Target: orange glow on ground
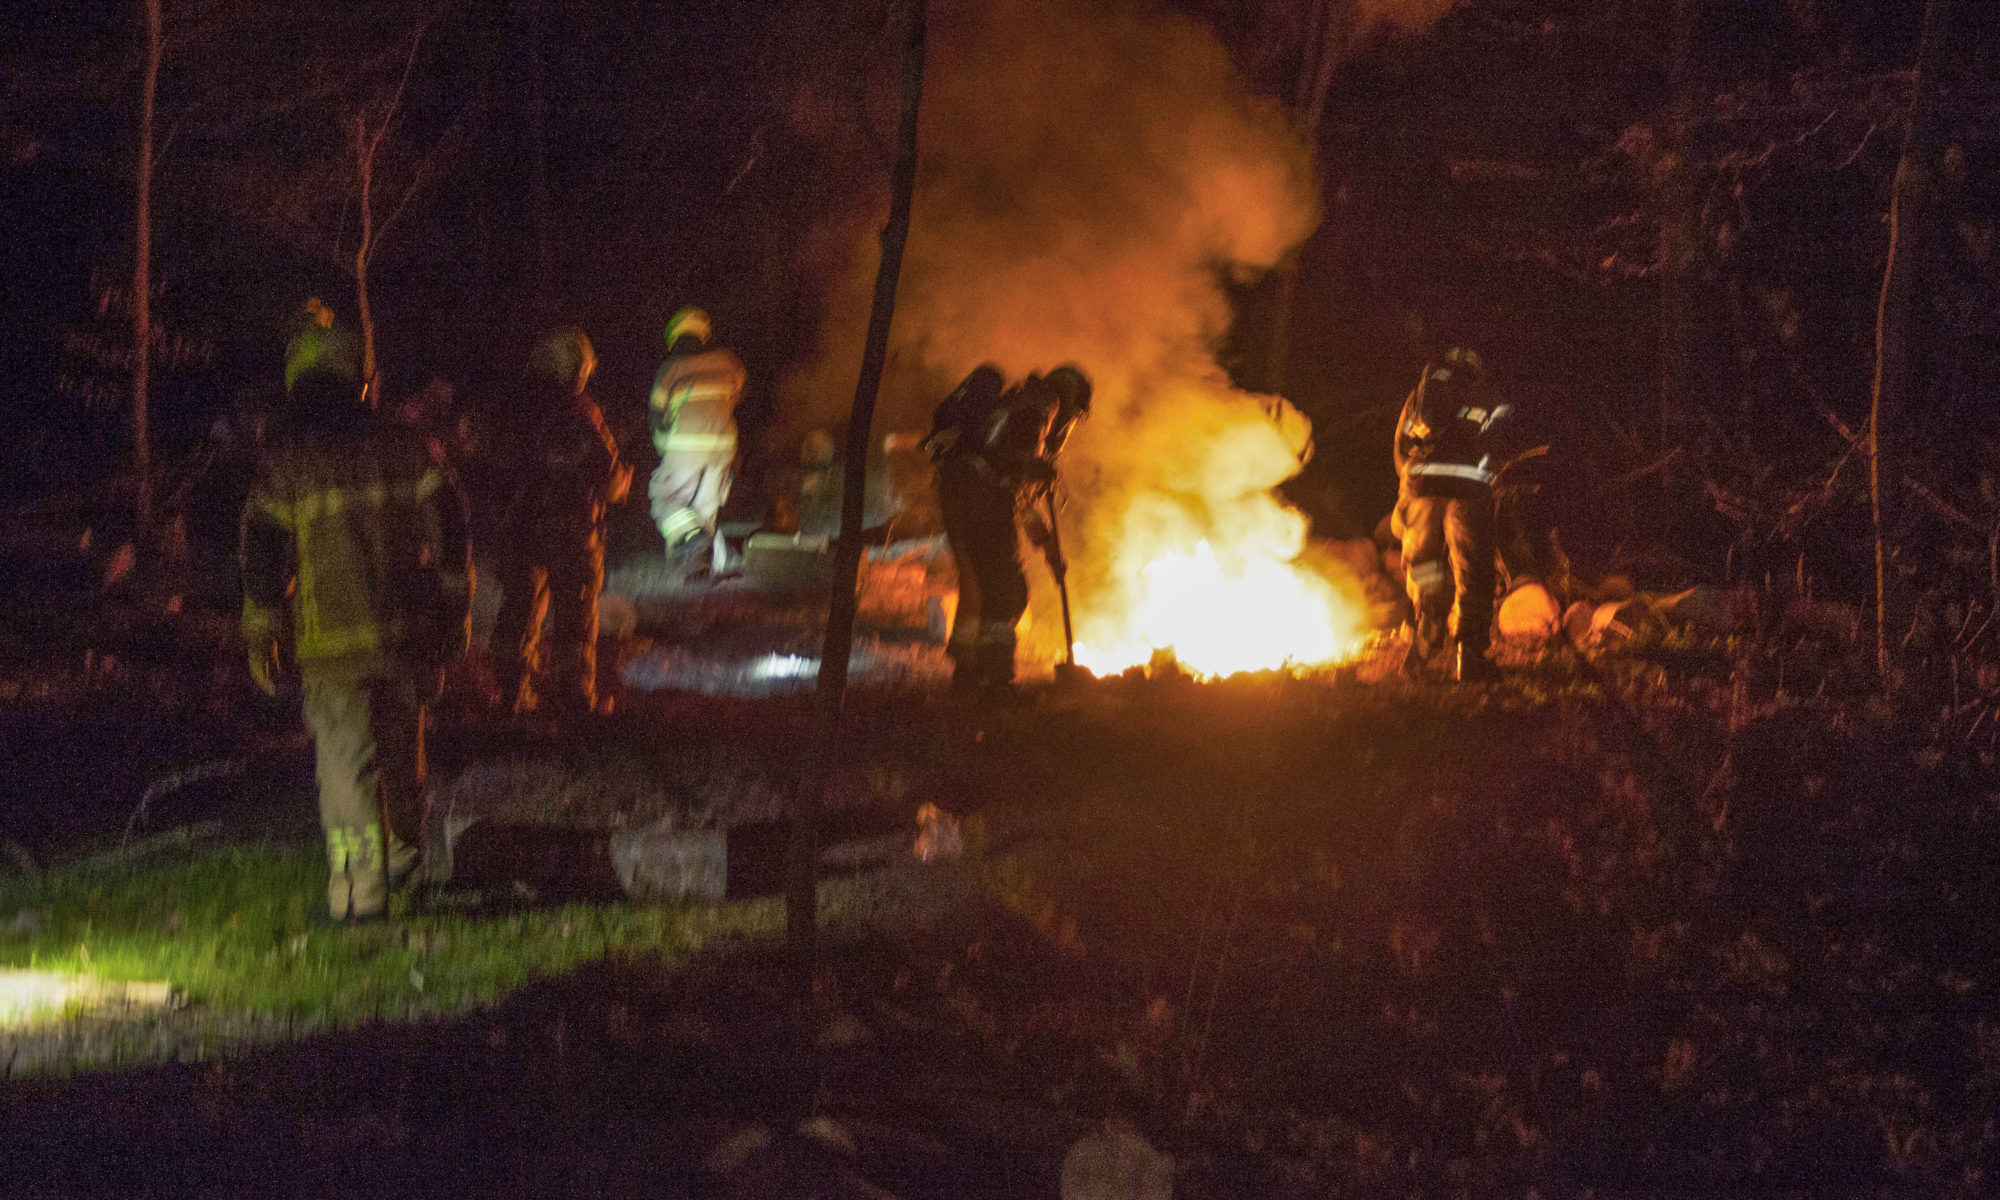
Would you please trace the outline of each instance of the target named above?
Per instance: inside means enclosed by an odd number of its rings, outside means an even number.
[[[1110,640],[1077,646],[1077,661],[1100,676],[1147,664],[1158,651],[1167,651],[1189,672],[1204,679],[1251,671],[1314,668],[1342,661],[1356,654],[1364,634],[1360,610],[1328,581],[1274,555],[1231,556],[1238,560],[1225,564],[1205,538],[1189,553],[1164,552],[1141,567],[1132,607]]]

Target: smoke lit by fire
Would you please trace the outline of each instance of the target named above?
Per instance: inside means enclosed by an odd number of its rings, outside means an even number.
[[[883,427],[922,428],[936,399],[975,364],[991,360],[1013,377],[1078,362],[1097,385],[1093,417],[1072,440],[1063,465],[1069,503],[1063,516],[1081,658],[1100,671],[1144,662],[1163,646],[1200,674],[1329,661],[1348,653],[1361,629],[1353,585],[1296,567],[1307,523],[1271,491],[1300,468],[1309,438],[1308,421],[1284,399],[1235,390],[1214,359],[1232,317],[1223,286],[1266,272],[1305,239],[1320,218],[1313,156],[1277,103],[1248,94],[1222,45],[1197,21],[1160,11],[1085,0],[965,0],[933,4],[933,40],[924,101],[919,182],[881,406]],[[852,393],[875,264],[879,209],[855,227],[855,258],[823,332],[821,358],[788,389],[794,421],[835,423]],[[1030,642],[1047,654],[1061,634],[1050,587],[1038,587]]]

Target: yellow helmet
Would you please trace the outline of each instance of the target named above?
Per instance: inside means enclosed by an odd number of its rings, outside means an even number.
[[[670,351],[682,337],[692,337],[705,347],[712,338],[712,322],[705,310],[694,306],[687,306],[678,310],[670,319],[665,330],[665,341]]]
[[[1484,379],[1484,365],[1482,357],[1473,349],[1460,345],[1449,348],[1443,355],[1442,362],[1448,367],[1457,367],[1466,371],[1475,383]]]
[[[591,341],[578,326],[564,325],[551,330],[538,339],[529,356],[529,367],[532,374],[545,381],[580,391],[594,371],[597,361]]]
[[[306,322],[292,335],[286,346],[284,380],[287,392],[292,391],[297,381],[307,375],[325,373],[347,382],[359,382],[361,373],[359,349],[351,332],[311,320]]]
[[[816,428],[805,434],[799,456],[801,465],[812,467],[826,467],[835,460],[837,451],[836,443],[832,431],[822,428]]]

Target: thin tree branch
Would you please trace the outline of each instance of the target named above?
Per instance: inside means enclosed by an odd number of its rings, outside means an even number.
[[[366,161],[372,167],[373,161],[380,144],[399,111],[413,67],[423,41],[431,24],[442,11],[441,6],[417,25],[397,84],[387,103],[381,125],[376,130],[365,151]]]
[[[1955,523],[1971,528],[1980,528],[1979,524],[1961,510],[1929,488],[1912,478],[1905,476],[1903,481],[1913,492],[1930,504],[1935,511]]]

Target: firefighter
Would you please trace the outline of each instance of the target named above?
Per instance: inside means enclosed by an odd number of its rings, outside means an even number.
[[[499,468],[509,495],[494,531],[493,561],[503,597],[492,641],[495,679],[501,702],[519,713],[577,715],[598,712],[597,681],[598,600],[604,578],[603,519],[607,506],[621,502],[629,490],[631,467],[621,463],[617,445],[587,387],[596,365],[593,345],[581,329],[566,325],[543,335],[531,352],[528,372],[510,420]],[[535,674],[546,666],[547,691],[537,691]],[[546,652],[540,635],[546,617],[550,626]]]
[[[354,341],[345,331],[310,321],[298,329],[287,348],[285,412],[272,428],[242,515],[239,553],[245,592],[242,624],[252,677],[261,689],[275,696],[282,672],[297,669],[305,721],[314,741],[320,810],[329,863],[328,912],[334,920],[367,921],[385,915],[390,889],[407,879],[420,863],[425,705],[436,694],[441,668],[466,648],[472,582],[464,503],[455,482],[433,462],[417,434],[367,409]]]
[[[718,515],[731,490],[737,446],[737,430],[734,415],[747,379],[741,359],[724,346],[711,346],[712,324],[706,311],[688,306],[675,313],[664,331],[670,354],[656,376],[649,399],[650,429],[661,460],[648,485],[652,516],[663,537],[670,562],[691,566],[703,551],[714,547],[713,562],[718,571],[724,566],[722,548],[716,540]]]
[[[998,369],[988,364],[975,369],[938,408],[928,443],[936,454],[939,507],[959,578],[958,603],[946,649],[954,664],[953,690],[977,694],[1005,693],[1015,677],[1016,627],[1027,606],[1028,588],[1019,553],[1017,520],[1025,514],[1030,540],[1046,549],[1051,543],[1049,526],[1033,509],[1055,481],[1055,455],[1089,405],[1089,384],[1075,368],[1064,367],[1006,390]]]
[[[1056,495],[1057,461],[1077,425],[1088,416],[1092,390],[1089,380],[1073,365],[1063,365],[1043,376],[1033,375],[1019,387],[1022,401],[1035,404],[1050,415],[1033,479],[1021,498],[1020,509],[1023,528],[1031,543],[1042,550],[1060,587],[1066,590],[1066,563],[1062,561],[1058,540],[1053,527],[1058,501]],[[1039,505],[1047,503],[1046,513]]]
[[[1401,538],[1406,584],[1414,612],[1414,634],[1406,668],[1414,673],[1429,663],[1444,646],[1455,599],[1457,614],[1456,678],[1466,682],[1490,681],[1498,670],[1488,658],[1495,592],[1494,501],[1494,428],[1509,417],[1512,406],[1499,402],[1488,386],[1479,354],[1456,346],[1428,364],[1400,412],[1393,450],[1401,486],[1392,526]]]

